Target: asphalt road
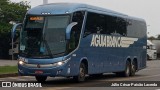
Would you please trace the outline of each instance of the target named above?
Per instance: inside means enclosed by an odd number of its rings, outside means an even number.
[[[42,84],[43,88],[14,88],[12,89],[19,90],[26,90],[30,89],[39,90],[76,90],[84,90],[82,89],[89,90],[108,90],[106,89],[113,90],[147,90],[160,90],[160,87],[108,87],[108,82],[111,82],[124,81],[125,84],[128,81],[134,82],[136,83],[138,81],[144,81],[148,83],[155,83],[159,84],[155,81],[159,81],[160,83],[160,60],[153,60],[151,61],[147,61],[147,68],[140,71],[136,73],[137,74],[133,77],[118,77],[114,74],[110,73],[111,74],[106,74],[100,77],[90,78],[92,77],[87,77],[87,78],[86,82],[82,83],[76,83],[70,78],[48,78],[46,83]],[[14,77],[0,78],[0,81],[15,81],[13,82],[20,81],[24,81],[23,83],[27,82],[32,83],[36,83],[36,81],[34,77],[25,76],[25,77],[20,76],[18,77]],[[0,90],[11,90],[11,88],[0,88]],[[149,82],[149,81],[153,81],[153,82]],[[141,82],[139,83],[144,83],[142,82]]]

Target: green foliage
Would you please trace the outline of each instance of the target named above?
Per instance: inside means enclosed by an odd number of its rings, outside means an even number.
[[[160,40],[160,33],[157,37],[158,40]]]
[[[150,40],[160,40],[160,34],[158,35],[156,36],[158,37],[151,36],[147,38]]]
[[[11,37],[10,33],[13,25],[9,23],[12,22],[10,21],[17,23],[22,22],[25,15],[27,11],[30,7],[28,2],[22,2],[24,1],[17,3],[11,2],[8,0],[0,0],[0,58],[8,57],[8,51],[10,47],[11,49],[10,42],[11,44],[11,39],[10,35]]]
[[[0,66],[0,74],[4,74],[13,73],[17,73],[18,69],[18,67],[16,66]]]
[[[153,40],[157,39],[153,36],[148,37],[149,40]]]
[[[14,3],[9,1],[10,0],[1,0],[0,3],[0,33],[6,32],[10,32],[12,25],[8,23],[11,21],[18,22],[22,22],[25,15],[27,11],[30,7],[27,2]]]

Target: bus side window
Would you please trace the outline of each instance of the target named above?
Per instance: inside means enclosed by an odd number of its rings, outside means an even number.
[[[91,34],[105,34],[106,33],[105,29],[106,31],[105,26],[105,16],[101,14],[99,14],[88,12],[86,24],[85,31],[84,32],[84,36],[82,37],[85,37]]]
[[[125,19],[119,17],[111,16],[107,15],[106,18],[107,23],[106,24],[106,31],[107,29],[106,34],[111,35],[124,36],[126,36],[127,30],[127,23]]]
[[[84,17],[84,11],[78,11],[73,13],[72,22],[77,22],[77,25],[74,26],[71,31],[71,38],[69,44],[69,48],[71,52],[73,50],[78,46],[81,33],[81,30]]]
[[[86,27],[85,29],[84,36],[85,37],[91,34],[104,34],[113,35],[122,36],[126,36],[127,34],[126,35],[127,31],[127,23],[126,19],[119,17],[107,15],[99,14],[91,13],[89,12],[87,16]]]

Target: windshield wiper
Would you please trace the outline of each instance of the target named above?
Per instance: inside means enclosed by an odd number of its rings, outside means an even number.
[[[62,52],[54,54],[55,55],[60,55],[65,54],[65,52]]]
[[[31,56],[32,58],[37,59],[42,59],[45,58],[43,59],[50,58],[52,57],[49,55],[40,55],[38,56]]]
[[[53,55],[48,44],[46,40],[44,39],[43,41],[49,54],[52,59],[53,57]]]

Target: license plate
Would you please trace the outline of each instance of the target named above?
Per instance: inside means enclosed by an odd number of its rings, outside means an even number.
[[[35,71],[36,74],[43,74],[43,71],[37,70],[39,71]]]

